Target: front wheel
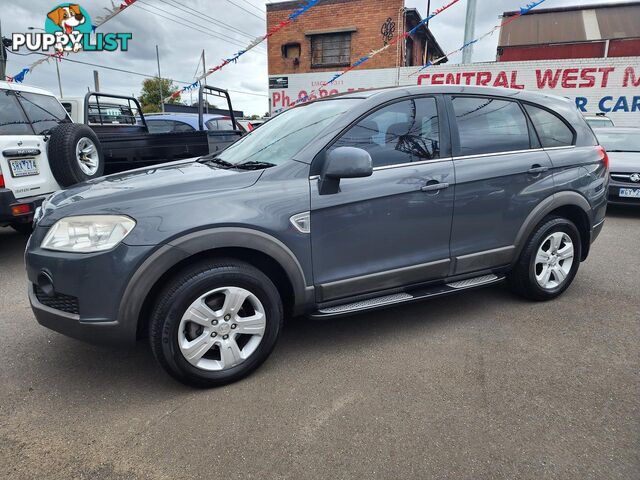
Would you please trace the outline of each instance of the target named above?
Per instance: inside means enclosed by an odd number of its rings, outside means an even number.
[[[267,358],[275,346],[283,322],[283,309],[279,294],[275,286],[267,276],[252,266],[233,260],[202,263],[185,270],[174,278],[160,295],[151,319],[150,340],[155,357],[168,373],[183,383],[199,387],[209,387],[222,385],[236,381],[253,371]]]
[[[549,217],[542,222],[529,239],[523,250],[520,258],[513,270],[508,276],[508,282],[512,290],[520,295],[533,300],[550,300],[562,294],[571,284],[579,267],[581,255],[581,244],[580,233],[574,224],[568,219],[556,217]]]

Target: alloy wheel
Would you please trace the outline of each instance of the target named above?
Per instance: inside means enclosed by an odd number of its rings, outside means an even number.
[[[181,353],[188,362],[198,368],[209,371],[223,371],[240,364],[249,358],[256,350],[262,341],[266,326],[266,315],[264,307],[255,294],[243,288],[229,286],[212,290],[197,298],[186,310],[181,319],[178,330],[178,343]]]
[[[535,257],[534,268],[535,277],[539,286],[546,290],[552,290],[562,285],[566,280],[571,270],[574,260],[574,246],[570,237],[566,232],[555,232],[547,236],[540,246]]]
[[[86,137],[82,137],[78,142],[76,146],[76,158],[82,172],[88,176],[92,176],[95,175],[99,167],[99,155],[96,146],[93,141]]]

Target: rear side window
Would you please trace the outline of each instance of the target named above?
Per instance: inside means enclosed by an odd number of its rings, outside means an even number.
[[[44,95],[25,92],[21,92],[19,95],[20,102],[33,126],[36,134],[41,134],[47,130],[51,129],[62,123],[68,123],[70,120],[64,107],[60,104],[56,98],[48,95]]]
[[[365,118],[349,130],[333,145],[331,149],[343,146],[357,147],[366,150],[371,156],[374,167],[393,165],[434,159],[440,157],[439,128],[436,101],[432,98],[417,98],[398,102],[376,111]]]
[[[30,126],[14,94],[6,90],[0,90],[0,135],[33,135],[33,131]]]
[[[547,147],[569,146],[573,144],[574,138],[574,133],[558,116],[546,110],[531,105],[525,104],[525,108],[531,119],[535,128],[542,146]]]
[[[460,143],[460,156],[473,155],[530,149],[530,137],[526,117],[517,102],[479,97],[454,97],[452,100],[458,128]]]

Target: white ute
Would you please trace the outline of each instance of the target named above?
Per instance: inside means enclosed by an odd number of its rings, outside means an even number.
[[[104,168],[104,163],[96,135],[89,127],[72,123],[66,111],[53,94],[42,89],[0,81],[0,226],[11,226],[19,232],[30,233],[33,215],[36,209],[48,195],[67,186],[102,175]]]

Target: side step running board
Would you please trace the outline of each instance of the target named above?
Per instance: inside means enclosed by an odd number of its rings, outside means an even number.
[[[362,312],[388,306],[440,296],[463,290],[500,282],[505,277],[490,274],[459,281],[427,287],[419,288],[403,292],[338,305],[323,307],[310,315],[313,318],[325,318]]]

